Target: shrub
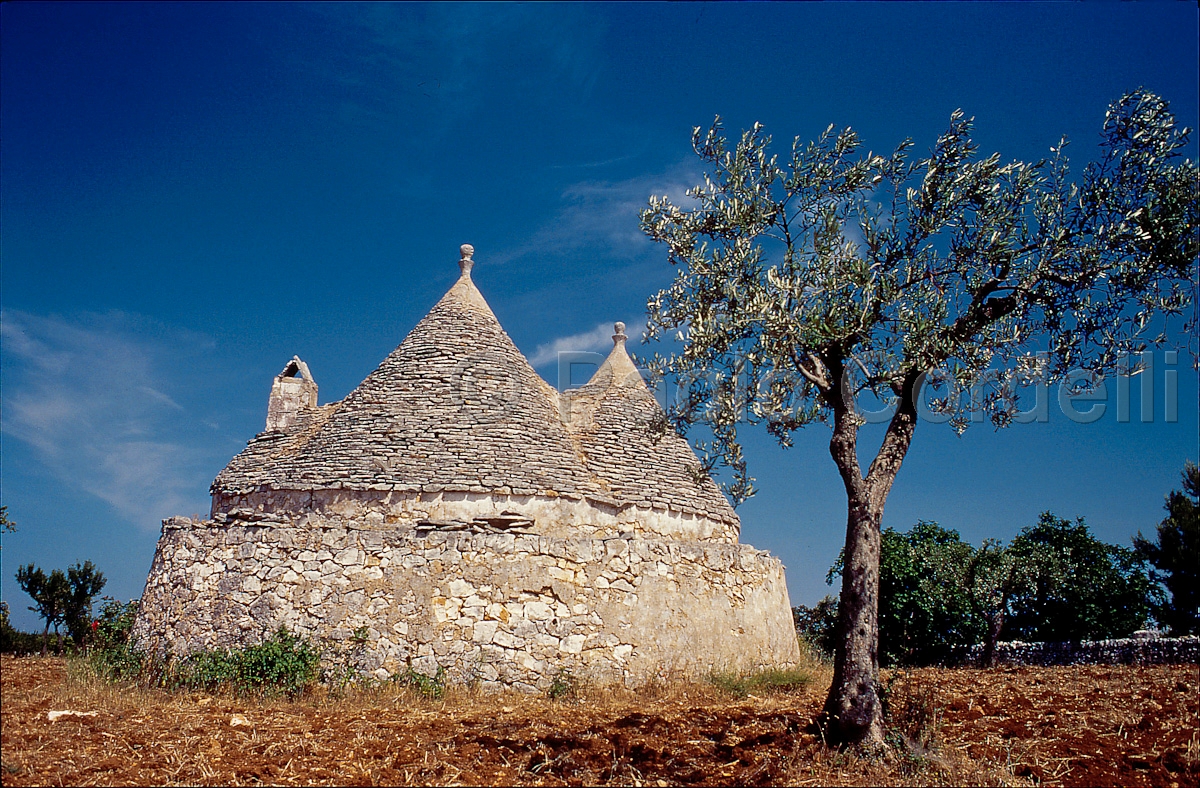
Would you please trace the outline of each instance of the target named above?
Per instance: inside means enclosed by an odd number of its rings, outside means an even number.
[[[110,681],[137,680],[143,674],[145,657],[128,642],[137,612],[138,599],[123,603],[111,597],[104,597],[89,640],[89,646],[85,660],[96,675]]]
[[[94,626],[91,642],[92,648],[104,648],[128,643],[138,608],[138,599],[123,603],[113,597],[102,597],[102,604]]]
[[[792,608],[793,620],[798,635],[807,645],[821,654],[828,656],[834,653],[838,613],[838,598],[827,594],[812,608],[800,604]]]
[[[236,652],[224,649],[212,649],[192,653],[169,667],[164,683],[170,688],[175,689],[214,691],[224,686],[228,686],[240,691],[244,688],[239,687]]]
[[[260,691],[281,691],[289,697],[296,697],[316,681],[320,662],[320,654],[310,643],[281,626],[273,636],[256,645],[233,652],[236,669],[236,684],[245,690]]]
[[[28,633],[17,630],[11,624],[8,617],[8,606],[6,602],[0,602],[0,652],[24,655],[40,652],[43,641],[42,636],[34,633]]]
[[[195,652],[179,660],[166,660],[139,650],[130,643],[128,638],[137,602],[124,605],[112,599],[105,604],[98,623],[94,643],[84,660],[97,676],[109,681],[132,681],[149,686],[159,686],[173,690],[198,690],[213,691],[228,689],[240,694],[282,694],[294,699],[317,681],[321,653],[310,643],[282,627],[258,644],[232,649],[209,649]]]

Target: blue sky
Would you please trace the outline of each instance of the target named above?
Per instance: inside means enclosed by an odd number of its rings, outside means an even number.
[[[958,106],[975,117],[981,152],[1034,160],[1066,133],[1079,164],[1091,155],[1107,102],[1140,85],[1167,96],[1182,123],[1197,126],[1197,10],[1193,3],[850,4],[3,4],[0,8],[0,244],[2,496],[20,530],[3,538],[0,590],[21,627],[37,625],[11,575],[26,561],[52,568],[91,558],[110,579],[106,592],[126,599],[140,594],[163,517],[208,513],[208,483],[263,425],[270,380],[295,353],[309,363],[325,402],[342,398],[378,364],[454,281],[459,244],[475,244],[476,281],[513,339],[549,381],[558,383],[554,350],[604,350],[613,320],[641,324],[647,296],[671,279],[664,252],[639,234],[636,215],[651,193],[679,195],[700,176],[689,133],[720,114],[733,132],[759,121],[780,141],[817,136],[830,123],[855,126],[867,147],[884,152],[909,135],[926,151]],[[1134,382],[1132,423],[1118,423],[1114,409],[1092,425],[1073,424],[1052,406],[1049,421],[996,432],[982,424],[958,438],[945,426],[922,424],[889,500],[884,523],[904,530],[919,518],[937,520],[972,540],[1010,538],[1043,510],[1086,518],[1099,537],[1125,545],[1137,529],[1151,530],[1186,458],[1197,458],[1196,376],[1186,355],[1178,362],[1179,421],[1164,422],[1161,355],[1155,421],[1138,423],[1139,384]],[[785,560],[793,603],[815,603],[844,536],[844,495],[819,426],[802,433],[786,453],[758,434],[747,447],[760,494],[741,508],[744,540]]]

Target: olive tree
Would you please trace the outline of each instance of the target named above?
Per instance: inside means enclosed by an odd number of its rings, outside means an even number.
[[[45,655],[51,625],[59,635],[59,648],[63,647],[59,626],[65,624],[77,645],[82,645],[87,634],[93,600],[106,584],[105,576],[96,570],[91,560],[68,567],[67,573],[55,568],[48,576],[43,570],[32,563],[18,568],[15,577],[19,585],[33,600],[36,605],[28,607],[45,620],[42,655]]]
[[[996,662],[996,646],[1004,629],[1012,602],[1026,592],[1031,587],[1035,568],[1019,560],[1014,552],[997,540],[987,538],[970,558],[966,574],[966,586],[972,605],[983,623],[983,650],[981,664],[990,667]]]
[[[42,638],[42,656],[46,656],[50,627],[54,627],[56,632],[65,619],[66,611],[70,601],[71,589],[67,576],[60,569],[55,569],[48,575],[41,569],[32,563],[18,568],[15,577],[19,586],[33,599],[34,605],[28,608],[45,620],[45,626]],[[58,645],[61,649],[61,634]]]
[[[684,205],[654,196],[641,215],[642,228],[679,270],[672,284],[649,299],[648,338],[675,339],[677,348],[647,360],[649,367],[687,383],[668,413],[676,429],[705,424],[712,438],[697,445],[709,464],[726,464],[733,474],[727,488],[736,503],[754,492],[737,436],[741,423],[761,424],[786,448],[793,432],[819,420],[832,430],[829,449],[846,490],[847,520],[835,671],[823,714],[829,741],[878,744],[883,734],[877,675],[880,526],[886,499],[910,445],[921,405],[960,431],[986,416],[1000,428],[1020,414],[1020,385],[1062,379],[1084,387],[1150,342],[1163,341],[1172,315],[1188,321],[1197,248],[1197,168],[1182,156],[1190,130],[1178,128],[1165,100],[1140,89],[1112,103],[1104,120],[1099,157],[1072,177],[1063,139],[1044,161],[1003,163],[999,154],[979,157],[970,119],[957,110],[928,155],[915,159],[908,139],[889,155],[863,154],[855,131],[830,128],[807,145],[797,138],[783,161],[773,152],[761,124],[729,141],[719,121],[693,133],[693,148],[705,166],[704,182],[689,190]],[[859,461],[858,435],[865,420],[862,402],[890,402],[883,439],[864,473]]]

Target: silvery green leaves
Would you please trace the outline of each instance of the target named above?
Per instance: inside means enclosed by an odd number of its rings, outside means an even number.
[[[1012,423],[1020,408],[1019,389],[1033,381],[1046,384],[1076,373],[1103,375],[1146,346],[1193,330],[1198,217],[1196,164],[1181,155],[1190,131],[1177,127],[1165,100],[1140,89],[1112,103],[1103,126],[1100,156],[1073,178],[1062,139],[1046,160],[1004,162],[1000,155],[979,156],[971,118],[956,110],[926,157],[915,159],[908,139],[887,156],[865,152],[854,130],[830,127],[810,143],[796,139],[784,161],[771,151],[771,139],[759,123],[736,139],[727,138],[719,120],[693,134],[693,148],[707,169],[703,181],[688,192],[688,207],[655,196],[641,216],[643,231],[664,245],[677,272],[672,284],[649,300],[648,336],[679,339],[679,350],[657,361],[657,370],[698,386],[680,399],[672,416],[680,427],[700,421],[714,427],[714,451],[734,455],[737,423],[762,423],[785,445],[790,432],[848,405],[849,418],[864,419],[861,396],[873,401],[915,401],[960,432],[985,417],[998,427]]]

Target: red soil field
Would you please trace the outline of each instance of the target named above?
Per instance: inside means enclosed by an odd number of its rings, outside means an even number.
[[[893,724],[912,735],[886,754],[864,755],[825,749],[812,725],[830,676],[817,667],[812,683],[803,689],[739,698],[705,684],[669,682],[637,692],[582,688],[572,700],[453,689],[437,701],[402,690],[359,691],[337,698],[318,692],[293,702],[118,687],[95,681],[61,659],[5,656],[0,661],[0,782],[4,785],[299,785],[526,784],[731,785],[752,784],[839,785],[910,784],[1190,786],[1200,784],[1200,668],[1195,665],[1139,667],[1123,666],[1007,667],[990,670],[929,668],[890,674]],[[95,712],[49,720],[48,711]]]

